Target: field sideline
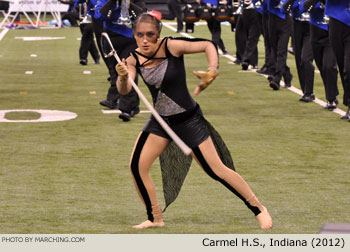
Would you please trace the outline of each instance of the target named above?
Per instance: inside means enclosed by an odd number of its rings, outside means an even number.
[[[340,115],[326,110],[316,103],[305,104],[298,101],[300,96],[282,87],[280,91],[272,91],[265,77],[253,72],[241,72],[240,66],[229,64],[229,59],[220,56],[220,75],[211,86],[196,98],[206,117],[221,134],[231,152],[238,172],[243,176],[272,215],[275,227],[268,231],[259,231],[257,222],[241,201],[220,184],[211,180],[194,162],[179,197],[165,212],[166,228],[135,231],[130,226],[144,221],[146,217],[144,208],[134,188],[128,166],[133,145],[149,114],[139,114],[130,123],[124,123],[114,114],[103,114],[99,101],[104,99],[108,88],[107,69],[104,64],[94,65],[91,56],[87,66],[80,66],[78,54],[80,33],[79,28],[41,30],[10,30],[0,41],[0,110],[23,109],[36,109],[69,111],[78,114],[76,119],[59,122],[21,123],[0,123],[0,233],[119,233],[242,233],[317,233],[325,222],[350,222],[349,210],[350,160],[349,144],[350,136],[350,124],[339,119]],[[198,82],[191,72],[206,69],[205,55],[196,55],[185,56],[189,89],[192,91]],[[223,40],[231,56],[235,54],[234,35],[229,26],[222,25]],[[162,189],[158,161],[150,170],[158,190],[158,197],[163,207]],[[325,102],[324,88],[319,74],[315,74],[315,96]],[[6,118],[11,120],[39,118],[37,113],[6,113]],[[299,88],[293,55],[288,55],[288,64],[294,76],[292,86]],[[195,32],[190,36],[209,38],[207,26],[195,26]],[[60,39],[53,40],[25,41],[22,37],[55,37]],[[180,36],[164,25],[161,36]],[[259,42],[259,66],[263,64],[263,41]],[[338,86],[340,93],[337,99],[342,100],[343,89],[339,78]],[[139,86],[149,99],[145,85],[140,81]],[[343,112],[347,109],[342,105],[338,105]]]

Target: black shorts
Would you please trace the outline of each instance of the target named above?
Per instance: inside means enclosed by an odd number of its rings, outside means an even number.
[[[177,123],[172,123],[168,124],[173,131],[191,148],[193,148],[199,145],[207,139],[210,135],[207,125],[207,121],[203,116],[201,109],[197,107],[195,113],[185,120]],[[143,131],[150,133],[169,139],[171,139],[167,133],[163,129],[157,121],[152,115],[151,117],[146,123],[143,129]]]

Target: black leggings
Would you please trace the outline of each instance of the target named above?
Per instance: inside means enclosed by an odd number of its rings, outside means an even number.
[[[143,131],[140,136],[137,143],[132,157],[131,164],[131,170],[138,189],[146,206],[147,214],[149,220],[153,222],[154,218],[152,214],[152,206],[150,198],[146,188],[141,177],[139,169],[139,163],[142,150],[145,144],[150,133]],[[220,182],[221,183],[238,197],[241,199],[254,214],[257,215],[261,212],[258,207],[253,206],[249,204],[245,198],[239,193],[229,184],[218,176],[211,168],[208,164],[198,146],[192,149],[197,159],[203,168],[206,173],[212,178]]]

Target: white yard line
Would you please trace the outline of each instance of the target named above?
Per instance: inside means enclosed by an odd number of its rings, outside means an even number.
[[[103,114],[118,114],[123,113],[119,110],[114,109],[112,110],[105,110],[103,109],[101,110]],[[140,113],[141,114],[151,113],[151,111],[147,110],[141,110]]]
[[[288,89],[291,91],[299,95],[301,95],[303,94],[301,90],[293,86],[289,87]],[[323,101],[317,98],[312,102],[314,102],[323,107],[327,104]],[[176,28],[170,25],[171,23],[163,23],[163,27],[164,26],[171,30],[176,32]],[[236,58],[230,55],[223,55],[220,49],[219,52],[220,55],[229,59],[233,62]],[[345,111],[342,110],[338,108],[332,111],[342,116],[345,115]],[[185,37],[190,38],[195,38],[184,32],[182,32],[178,34],[180,34]],[[256,72],[255,68],[250,70],[244,71],[238,71],[241,72],[245,72],[249,71],[252,72]],[[285,84],[282,80],[280,85],[285,86]],[[268,76],[266,75],[262,75],[265,76],[267,78]]]
[[[9,30],[10,29],[5,29],[7,28],[3,29],[1,33],[0,34],[0,41],[3,39]]]

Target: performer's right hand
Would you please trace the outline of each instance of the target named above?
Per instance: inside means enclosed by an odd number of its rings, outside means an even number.
[[[116,65],[116,70],[118,74],[119,77],[123,79],[128,79],[128,69],[125,59],[122,59],[122,61]]]

